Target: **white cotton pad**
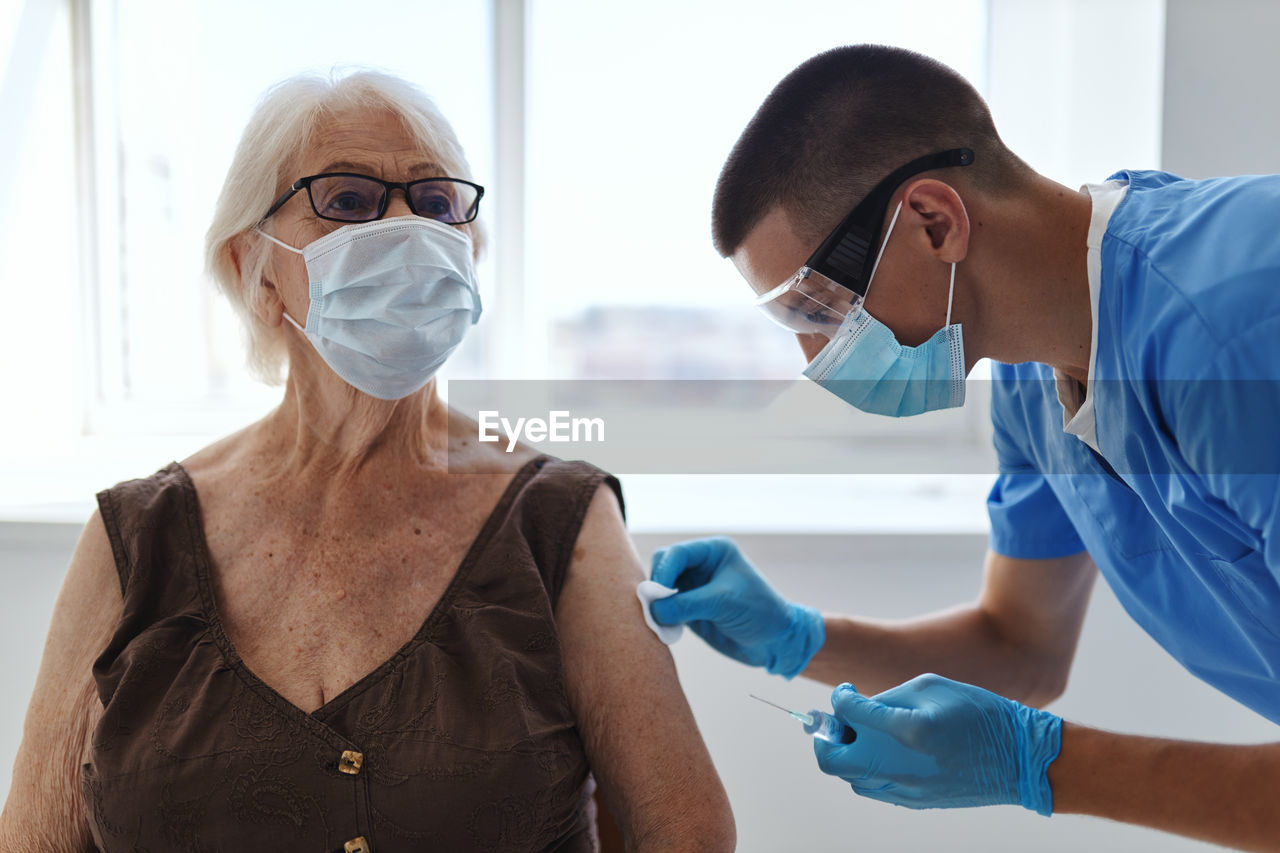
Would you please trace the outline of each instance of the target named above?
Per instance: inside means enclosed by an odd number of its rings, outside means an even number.
[[[681,638],[684,629],[683,625],[666,626],[658,624],[653,618],[650,609],[650,605],[653,601],[675,595],[679,591],[650,580],[644,580],[637,587],[637,596],[641,603],[644,620],[664,644],[671,645]]]

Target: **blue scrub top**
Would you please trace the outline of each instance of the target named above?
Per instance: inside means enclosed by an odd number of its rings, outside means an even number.
[[[1130,183],[1102,238],[1096,354],[1090,392],[1094,397],[1099,455],[1064,430],[1052,369],[1042,364],[994,365],[992,413],[1000,474],[988,500],[992,550],[1015,558],[1052,558],[1087,550],[1127,611],[1153,638],[1194,674],[1273,721],[1280,722],[1280,368],[1280,175],[1189,181],[1163,172],[1135,171],[1112,176]]]

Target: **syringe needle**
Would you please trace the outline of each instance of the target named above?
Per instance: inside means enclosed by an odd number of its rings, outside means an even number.
[[[762,702],[773,707],[788,713],[791,713],[789,709],[771,702],[753,694],[749,694],[750,697]]]
[[[764,699],[753,694],[749,694],[750,697],[783,711],[806,725],[810,725],[814,722],[811,715],[799,713]]]

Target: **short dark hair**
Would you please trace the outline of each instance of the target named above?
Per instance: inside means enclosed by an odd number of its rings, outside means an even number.
[[[975,151],[974,165],[965,168],[965,179],[986,190],[1006,188],[1031,170],[1001,142],[984,100],[964,78],[944,64],[905,49],[876,45],[851,45],[828,50],[799,65],[774,88],[748,124],[726,160],[715,189],[712,214],[713,241],[721,256],[733,255],[759,220],[780,204],[799,234],[818,243],[874,185],[896,168],[917,157],[963,146]]]

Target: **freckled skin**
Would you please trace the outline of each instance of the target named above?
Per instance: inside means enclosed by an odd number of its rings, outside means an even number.
[[[258,317],[280,330],[289,348],[290,370],[283,402],[269,417],[183,461],[197,488],[213,562],[217,605],[230,639],[250,668],[292,703],[311,711],[381,664],[413,636],[438,599],[513,473],[533,455],[525,448],[509,455],[469,441],[475,425],[450,414],[436,395],[435,381],[401,401],[380,401],[358,393],[332,372],[302,335],[282,323],[282,314],[305,317],[309,303],[306,267],[300,256],[278,249],[267,269],[268,297]],[[391,116],[374,112],[341,116],[323,128],[298,165],[300,175],[323,172],[335,161],[360,164],[360,171],[396,182],[439,171],[432,152],[420,151]],[[301,247],[337,227],[315,217],[303,193],[293,198],[268,223],[276,237]],[[387,217],[410,214],[402,194],[395,192],[389,200]],[[335,620],[366,629],[333,631]],[[449,536],[423,536],[423,531],[448,530]]]

